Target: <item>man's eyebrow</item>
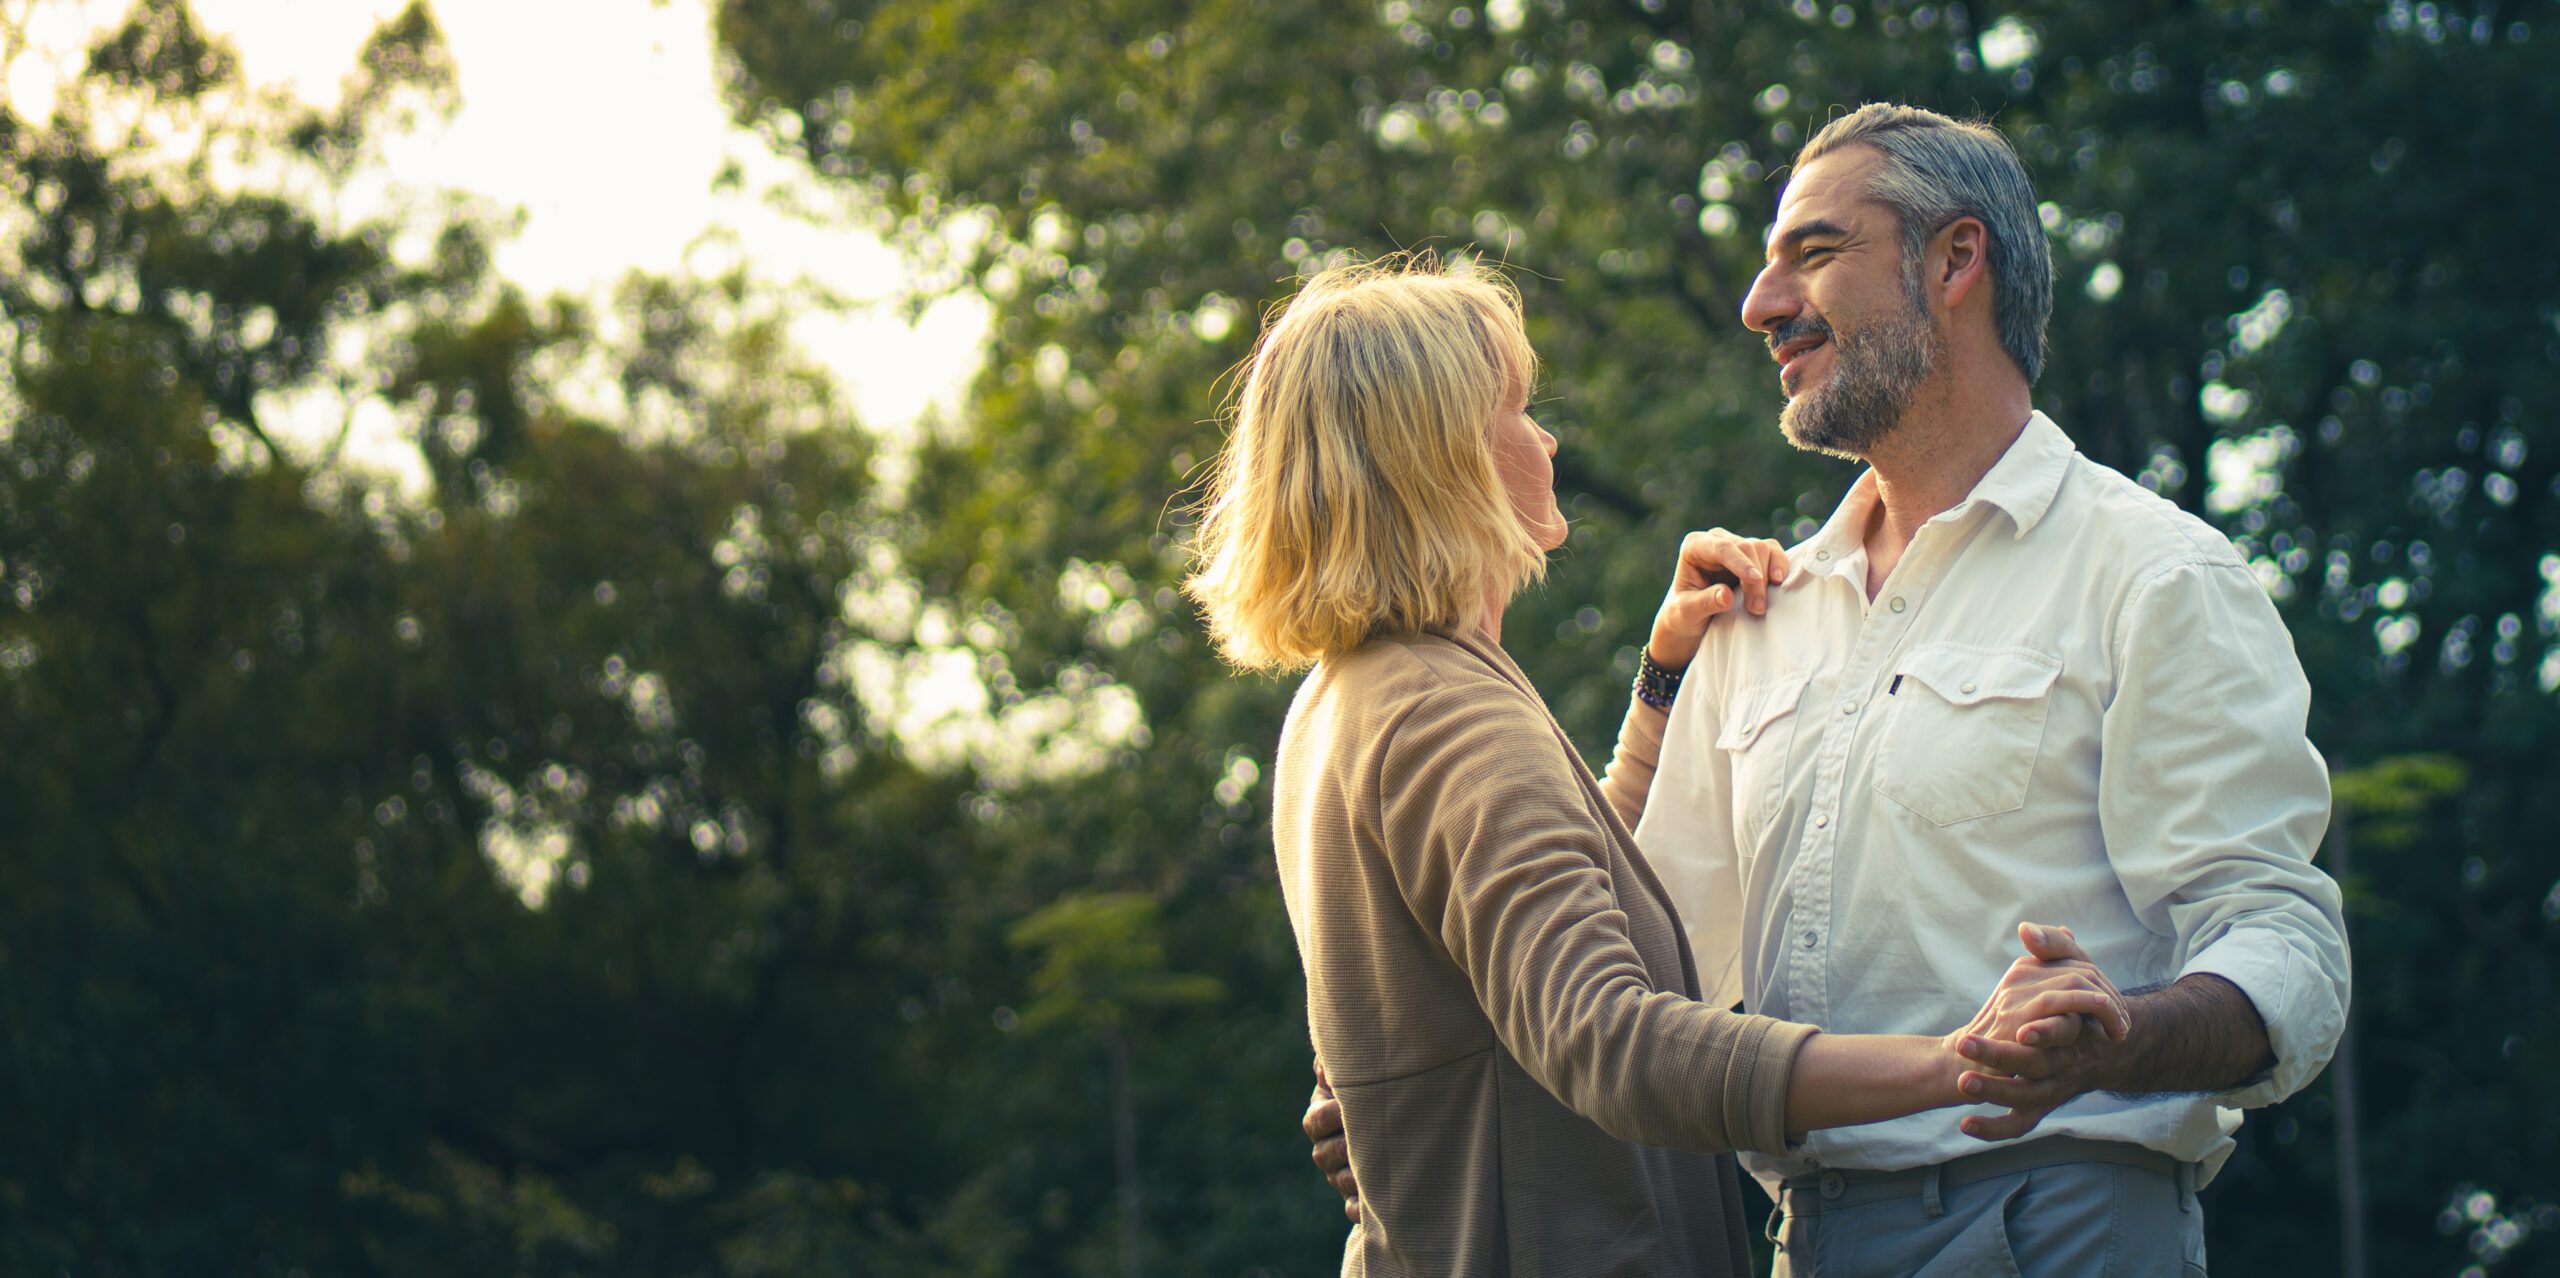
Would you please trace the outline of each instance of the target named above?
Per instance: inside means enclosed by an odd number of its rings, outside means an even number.
[[[1822,236],[1845,238],[1851,233],[1845,226],[1825,219],[1818,219],[1798,225],[1772,240],[1769,246],[1773,253],[1779,250],[1793,250],[1806,239]]]

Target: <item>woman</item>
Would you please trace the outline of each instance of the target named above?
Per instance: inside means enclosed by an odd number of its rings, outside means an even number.
[[[1273,821],[1282,886],[1306,972],[1311,1037],[1339,1099],[1362,1202],[1344,1273],[1748,1273],[1729,1150],[1781,1151],[1792,1134],[1961,1103],[1959,1036],[1850,1036],[1705,1006],[1674,910],[1627,832],[1641,808],[1664,712],[1638,698],[1607,782],[1596,782],[1499,641],[1504,607],[1566,536],[1552,491],[1552,440],[1525,413],[1535,371],[1514,293],[1500,280],[1414,258],[1330,271],[1310,281],[1265,330],[1237,396],[1234,427],[1205,502],[1190,590],[1227,657],[1250,670],[1314,669],[1295,696],[1277,757]],[[1700,569],[1784,573],[1773,545],[1694,537],[1648,652],[1686,663],[1709,616],[1733,602]],[[2028,1022],[2112,1011],[2106,993],[2066,972],[2044,972],[1999,995],[1969,1030],[2009,1037]]]

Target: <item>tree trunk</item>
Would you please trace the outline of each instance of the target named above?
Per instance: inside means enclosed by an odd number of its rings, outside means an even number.
[[[1120,1242],[1124,1278],[1141,1278],[1140,1226],[1141,1202],[1137,1176],[1136,1127],[1129,1075],[1129,1049],[1126,1035],[1114,1029],[1105,1035],[1110,1069],[1120,1213]]]
[[[2338,1181],[2342,1235],[2343,1278],[2366,1278],[2367,1266],[2355,1051],[2355,1020],[2351,1011],[2331,1066],[2336,1115]],[[2333,805],[2329,835],[2329,871],[2342,884],[2350,873],[2349,811],[2342,800]]]

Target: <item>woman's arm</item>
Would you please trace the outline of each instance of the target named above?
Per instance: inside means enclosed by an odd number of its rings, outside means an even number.
[[[1632,696],[1607,769],[1600,781],[1602,792],[1630,832],[1641,821],[1668,722],[1668,710],[1654,707]]]
[[[1387,744],[1378,777],[1384,845],[1412,916],[1439,937],[1504,1046],[1553,1096],[1622,1140],[1687,1149],[1784,1151],[1792,1132],[1871,1122],[1966,1101],[1959,1079],[1976,1065],[1957,1050],[1965,1033],[2010,1036],[2030,1021],[2104,1011],[2110,999],[2078,972],[2015,968],[1973,1026],[1940,1039],[1820,1034],[1811,1026],[1726,1011],[1660,987],[1629,931],[1618,883],[1610,873],[1610,835],[1590,820],[1566,748],[1545,716],[1516,687],[1488,683],[1436,692],[1400,720]]]
[[[1506,683],[1486,682],[1436,691],[1402,716],[1383,746],[1377,774],[1380,844],[1411,917],[1434,935],[1465,978],[1479,1008],[1514,1059],[1557,1099],[1620,1139],[1698,1151],[1785,1148],[1786,1074],[1810,1027],[1715,1009],[1655,985],[1656,972],[1639,952],[1618,892],[1643,890],[1611,875],[1610,836],[1588,808],[1565,744],[1528,695]]]
[[[1933,1108],[1981,1102],[1985,1097],[1961,1094],[1964,1069],[1983,1069],[1976,1061],[1997,1057],[2000,1071],[2031,1085],[2064,1069],[2084,1036],[2095,1032],[2120,1043],[2130,1030],[2129,1012],[2121,995],[2092,964],[2036,962],[2031,956],[2012,965],[1972,1023],[1944,1036],[1811,1034],[1790,1061],[1785,1088],[1784,1127],[1790,1141],[1814,1130],[1882,1121]],[[1350,1171],[1342,1118],[1319,1069],[1319,1085],[1302,1122],[1317,1164],[1344,1201],[1349,1219],[1359,1221],[1358,1187]],[[2032,1049],[2016,1041],[2029,1025],[2037,1030]]]
[[[1782,548],[1773,540],[1745,540],[1721,528],[1687,534],[1682,543],[1671,584],[1654,621],[1645,652],[1654,664],[1667,672],[1684,673],[1701,645],[1708,622],[1738,605],[1753,616],[1766,612],[1768,588],[1785,580],[1789,570]],[[1656,707],[1631,693],[1629,709],[1600,787],[1622,822],[1632,831],[1642,817],[1668,719],[1667,707]]]
[[[2031,955],[2014,962],[1971,1023],[1943,1036],[1815,1034],[1797,1056],[1789,1081],[1785,1123],[1792,1139],[1812,1130],[1877,1122],[1947,1105],[1980,1103],[1964,1086],[1964,1073],[1985,1068],[1976,1059],[1989,1055],[1984,1043],[2007,1044],[2000,1059],[2022,1079],[2042,1079],[2071,1064],[2073,1046],[2092,1033],[2122,1042],[2131,1027],[2123,997],[2091,963],[2044,963]],[[2032,1049],[2016,1041],[2028,1026],[2036,1028]]]

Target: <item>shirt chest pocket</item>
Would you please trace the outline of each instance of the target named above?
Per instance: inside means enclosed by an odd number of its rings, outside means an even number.
[[[2059,659],[2032,649],[1935,644],[1914,647],[1898,665],[1874,769],[1874,789],[1940,827],[2013,811],[2023,807],[2045,732],[2052,691],[2062,668]]]
[[[1800,703],[1811,673],[1802,671],[1742,687],[1734,695],[1726,710],[1714,745],[1727,754],[1733,783],[1734,816],[1745,846],[1765,828],[1780,803]]]

